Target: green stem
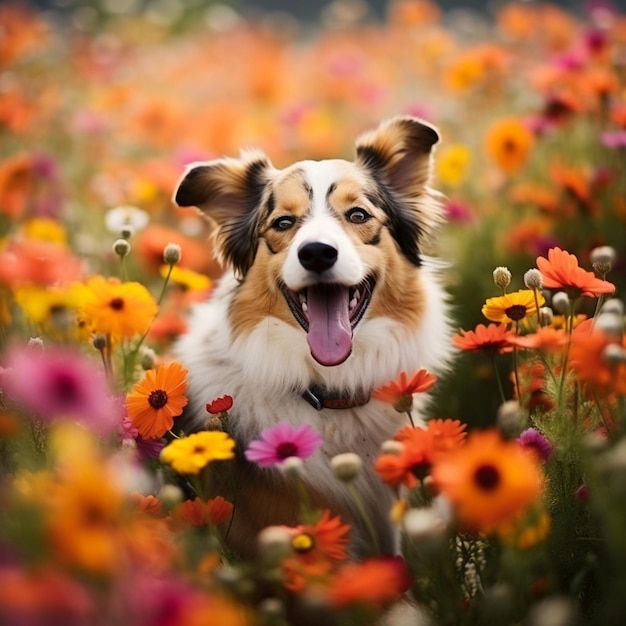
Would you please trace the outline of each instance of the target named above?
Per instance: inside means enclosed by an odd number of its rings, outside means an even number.
[[[411,425],[414,429],[415,425],[412,416],[411,411],[407,411],[407,414]]]
[[[506,403],[506,398],[500,374],[497,365],[496,358],[495,354],[491,357],[492,366],[497,383],[500,396],[502,403]]]
[[[370,538],[371,542],[375,549],[375,553],[379,555],[381,554],[380,546],[378,540],[378,538],[370,517],[365,507],[362,499],[357,489],[355,488],[353,483],[347,483],[347,488],[363,520]]]
[[[513,357],[514,371],[515,385],[518,402],[521,404],[522,403],[521,392],[519,381],[518,356],[518,349],[517,345],[513,345]],[[519,334],[519,323],[517,320],[515,323],[515,331],[518,336]]]

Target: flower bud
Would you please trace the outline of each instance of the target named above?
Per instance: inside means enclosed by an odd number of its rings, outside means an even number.
[[[157,356],[154,350],[150,348],[144,348],[142,352],[141,361],[141,366],[143,370],[147,371],[155,368],[157,359]]]
[[[525,286],[529,289],[537,290],[541,290],[543,286],[543,281],[542,276],[539,270],[535,268],[531,268],[524,275],[524,282]]]
[[[554,318],[554,314],[551,308],[547,307],[540,307],[538,314],[538,318],[540,326],[544,327],[551,326]]]
[[[300,480],[304,474],[304,463],[302,459],[294,456],[286,458],[280,465],[280,469],[287,479],[295,481]]]
[[[525,623],[529,626],[575,626],[580,623],[580,617],[577,608],[573,601],[566,597],[557,597],[553,596],[547,598],[536,605],[530,610]]]
[[[606,300],[600,309],[600,313],[611,313],[621,317],[625,316],[624,315],[624,306],[621,300],[617,298],[611,298]]]
[[[107,345],[107,341],[106,336],[100,333],[98,333],[93,336],[92,343],[95,348],[100,351],[104,350]]]
[[[510,285],[512,276],[510,271],[505,267],[500,266],[495,268],[493,272],[493,279],[496,286],[504,290]]]
[[[166,511],[170,510],[183,501],[184,495],[181,489],[175,485],[167,483],[162,486],[158,492],[157,497]]]
[[[568,295],[564,292],[558,292],[553,295],[552,300],[552,304],[555,310],[561,314],[565,314],[569,312],[570,302]]]
[[[496,418],[497,426],[499,430],[505,438],[514,439],[520,435],[525,425],[525,414],[517,400],[510,400],[501,404],[498,409]]]
[[[180,262],[182,254],[181,245],[174,243],[169,243],[164,247],[163,258],[165,263],[171,266],[175,265]]]
[[[392,454],[399,455],[404,448],[404,444],[402,442],[395,440],[387,440],[382,443],[381,448],[381,454]]]
[[[45,346],[43,340],[39,337],[30,337],[27,344],[27,349],[30,350],[39,352],[39,351],[43,352],[45,350]]]
[[[610,312],[601,312],[597,317],[595,323],[596,328],[612,338],[618,339],[622,336],[624,328],[623,317]]]
[[[611,271],[616,258],[616,250],[610,246],[601,246],[595,248],[591,251],[590,258],[593,269],[599,274],[604,275]]]
[[[125,239],[117,239],[113,244],[113,252],[121,258],[123,258],[129,254],[131,249],[130,243]]]
[[[626,351],[623,347],[616,344],[609,344],[604,348],[602,356],[605,362],[611,367],[616,367],[621,364],[626,363]]]
[[[292,538],[292,534],[288,528],[284,526],[267,526],[261,530],[257,536],[257,542],[260,554],[266,562],[279,563],[292,549],[291,544]]]
[[[360,456],[354,453],[349,452],[336,455],[331,460],[330,464],[335,476],[340,480],[344,482],[351,482],[358,476],[362,469],[363,462]]]

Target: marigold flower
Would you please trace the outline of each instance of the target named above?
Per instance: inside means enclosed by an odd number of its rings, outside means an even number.
[[[545,303],[545,299],[541,294],[537,294],[537,298],[538,302],[535,301],[535,293],[531,290],[519,290],[519,291],[497,297],[489,298],[482,308],[483,315],[488,319],[495,322],[506,323],[518,322],[529,316],[537,314],[537,303],[540,307]]]
[[[275,426],[262,431],[260,439],[251,442],[245,452],[245,458],[263,467],[278,465],[290,457],[305,459],[312,455],[321,445],[323,441],[322,437],[307,423],[296,427],[287,422],[281,422]]]
[[[109,335],[115,339],[130,338],[147,330],[158,312],[158,305],[145,286],[137,282],[124,282],[111,278],[107,279],[101,276],[95,276],[87,281],[85,288],[82,315],[91,328],[93,332]]]
[[[581,295],[596,297],[602,294],[612,294],[615,290],[615,286],[610,282],[597,278],[594,274],[579,267],[577,257],[555,246],[548,251],[548,258],[538,257],[536,262],[543,278],[544,287],[551,289],[563,289],[567,291],[569,296],[574,299]]]
[[[197,474],[210,463],[217,460],[228,460],[234,457],[235,441],[222,431],[202,431],[190,435],[186,437],[174,440],[161,451],[160,457],[163,462],[171,465],[174,470],[182,474]]]
[[[485,149],[488,155],[502,171],[508,174],[512,174],[516,172],[523,166],[534,143],[533,135],[526,125],[520,120],[515,118],[508,118],[500,120],[492,125],[485,136]]]
[[[461,329],[459,334],[455,335],[452,339],[455,346],[463,350],[475,352],[483,352],[490,356],[512,351],[511,339],[516,335],[503,324],[490,324],[487,326],[479,323],[473,331],[466,331]]]
[[[126,399],[126,406],[130,420],[141,436],[147,439],[159,439],[173,426],[175,417],[179,416],[189,401],[185,395],[187,387],[187,371],[177,360],[170,363],[159,366],[155,369],[146,371],[144,378],[133,386]]]
[[[514,441],[503,441],[495,430],[471,433],[466,444],[446,455],[436,458],[431,474],[437,487],[452,503],[461,524],[475,531],[492,531],[501,524],[509,522],[524,512],[542,494],[543,478],[536,459]]]
[[[400,373],[397,380],[388,383],[374,390],[373,395],[374,398],[393,405],[394,409],[399,412],[407,412],[412,408],[413,400],[413,394],[418,393],[423,393],[431,389],[435,384],[437,379],[435,375],[431,374],[425,369],[420,369],[414,373],[409,380],[405,371]]]
[[[348,564],[341,568],[334,577],[330,588],[328,600],[332,607],[344,607],[356,604],[369,604],[380,605],[397,599],[409,588],[411,580],[410,572],[401,558],[381,558],[379,559],[369,559],[365,562]]]

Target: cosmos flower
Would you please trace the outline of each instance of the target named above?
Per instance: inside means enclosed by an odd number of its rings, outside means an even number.
[[[163,462],[169,465],[177,472],[184,474],[197,474],[209,464],[217,460],[228,460],[234,457],[235,441],[222,431],[201,431],[179,439],[175,439],[162,450],[160,457]]]
[[[611,294],[615,291],[615,287],[612,283],[598,278],[591,272],[585,270],[579,266],[577,257],[555,246],[548,251],[547,259],[541,256],[536,259],[537,266],[542,275],[544,287],[550,289],[564,289],[573,300],[580,295],[595,296],[602,294]]]
[[[116,339],[131,338],[136,335],[146,332],[158,311],[158,306],[154,298],[143,284],[136,282],[122,282],[112,278],[108,279],[98,275],[89,279],[85,285],[83,306],[81,314],[94,333],[99,333]]]
[[[109,434],[119,427],[121,418],[115,408],[115,403],[110,391],[102,368],[94,362],[87,359],[77,350],[65,347],[53,347],[45,350],[14,347],[5,355],[4,363],[6,368],[2,374],[2,386],[7,396],[17,407],[47,421],[64,420],[74,420],[102,435]]]
[[[305,459],[312,455],[322,444],[323,439],[310,425],[306,424],[296,427],[287,422],[281,422],[275,426],[263,430],[260,439],[251,442],[245,452],[246,459],[263,467],[278,465],[290,457],[297,457],[301,459]]]
[[[377,399],[393,405],[394,409],[399,412],[405,412],[411,410],[413,403],[413,394],[418,393],[423,393],[431,389],[435,384],[437,379],[435,375],[431,374],[425,369],[420,369],[414,373],[410,379],[404,371],[399,374],[398,379],[390,382],[374,390],[372,396]]]
[[[483,324],[478,324],[473,331],[460,330],[459,334],[455,335],[452,339],[455,346],[462,350],[476,352],[482,352],[490,356],[501,354],[512,351],[512,347],[510,343],[515,334],[508,330],[506,324],[490,324],[486,326]]]
[[[537,309],[534,292],[531,290],[519,290],[519,291],[492,298],[488,298],[485,304],[481,309],[484,316],[491,321],[502,323],[516,323],[529,316],[537,314]],[[537,294],[538,306],[540,307],[545,303],[545,299],[541,294]]]
[[[450,500],[461,525],[475,531],[492,531],[501,524],[507,523],[521,515],[528,507],[540,497],[543,487],[543,477],[535,457],[514,441],[504,441],[495,430],[473,432],[464,445],[453,451],[436,459],[432,469],[432,475],[439,492]]]
[[[177,360],[167,364],[159,365],[156,369],[147,371],[143,379],[133,386],[126,399],[126,406],[130,420],[141,436],[147,439],[158,439],[171,429],[174,423],[174,418],[180,415],[188,402],[185,393],[187,389],[187,371]]]

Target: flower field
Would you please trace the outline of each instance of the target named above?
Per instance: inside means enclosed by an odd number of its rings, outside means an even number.
[[[623,298],[626,273],[626,18],[612,2],[588,2],[579,14],[535,2],[499,3],[493,12],[445,11],[429,0],[391,0],[384,19],[374,19],[360,2],[335,1],[314,25],[282,14],[244,13],[205,0],[75,1],[44,10],[13,1],[0,3],[0,621],[8,625],[254,626],[384,624],[455,625],[620,626],[626,614],[626,347]],[[225,494],[208,499],[202,474],[227,471],[236,446],[226,427],[237,397],[207,398],[207,430],[186,436],[176,425],[187,402],[187,370],[170,355],[193,304],[208,298],[221,272],[208,243],[208,225],[194,213],[174,206],[170,196],[186,164],[259,146],[280,168],[302,158],[353,157],[353,138],[398,112],[422,117],[439,128],[433,185],[442,192],[447,221],[431,251],[446,261],[445,278],[454,311],[457,360],[448,375],[439,378],[426,370],[403,372],[373,393],[407,416],[407,423],[374,459],[376,473],[396,497],[390,515],[402,539],[402,555],[381,555],[373,536],[370,558],[349,560],[350,526],[332,511],[313,509],[300,476],[323,442],[315,429],[280,422],[245,449],[246,459],[262,468],[281,468],[301,494],[303,514],[299,526],[266,528],[258,538],[259,559],[247,563],[229,549],[227,538],[234,505]],[[332,458],[332,470],[358,504],[353,482],[364,462],[355,451]],[[426,392],[432,396],[425,424],[414,419],[413,398]]]

